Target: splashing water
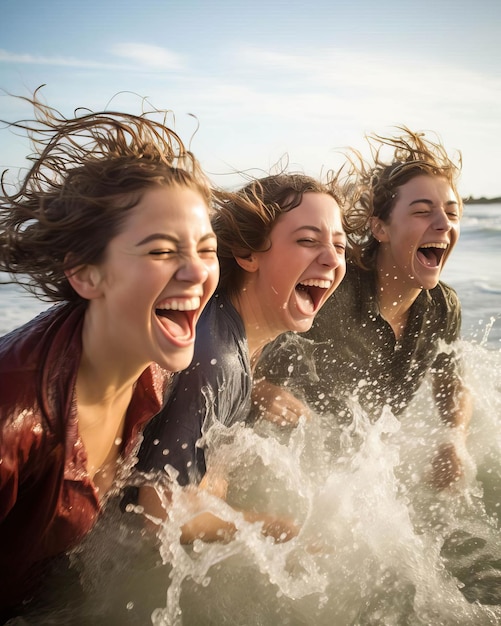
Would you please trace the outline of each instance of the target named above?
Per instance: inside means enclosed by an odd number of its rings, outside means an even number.
[[[350,427],[338,426],[332,416],[304,418],[295,429],[285,429],[265,421],[252,428],[214,426],[205,434],[209,464],[224,466],[230,481],[227,503],[206,492],[202,497],[204,510],[233,523],[238,530],[233,541],[207,544],[197,539],[191,547],[180,544],[180,527],[194,515],[184,489],[173,488],[170,519],[158,527],[158,539],[143,527],[144,516],[138,508],[123,516],[116,501],[110,501],[103,517],[71,559],[71,566],[54,575],[44,606],[31,621],[28,615],[21,624],[153,624],[157,626],[241,625],[348,626],[488,625],[501,623],[501,539],[499,535],[501,492],[501,353],[471,341],[458,344],[466,365],[465,381],[472,391],[474,410],[467,446],[462,452],[465,474],[455,487],[439,493],[426,480],[435,449],[452,434],[436,415],[428,381],[398,421],[388,410],[374,423],[359,409]],[[248,508],[295,519],[301,527],[297,538],[278,544],[262,535],[260,523],[247,523],[238,509]],[[75,585],[68,584],[68,570],[73,572]]]

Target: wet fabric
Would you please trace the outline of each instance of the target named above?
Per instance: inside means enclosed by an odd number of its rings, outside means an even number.
[[[197,325],[194,359],[186,370],[176,375],[174,384],[169,389],[169,396],[162,411],[146,428],[144,440],[139,453],[138,469],[146,472],[163,470],[167,463],[179,472],[177,479],[180,484],[198,483],[206,472],[204,449],[197,442],[213,421],[217,420],[227,426],[246,419],[250,410],[252,377],[247,341],[243,322],[227,296],[223,293],[216,293],[205,308]]]
[[[270,381],[287,387],[305,400],[318,412],[350,417],[348,409],[351,400],[356,400],[372,417],[377,418],[385,405],[389,406],[396,416],[404,410],[420,386],[427,371],[444,374],[457,368],[454,355],[446,346],[460,337],[461,313],[459,300],[455,291],[441,281],[433,290],[423,290],[412,305],[403,337],[398,342],[390,325],[379,313],[376,291],[376,278],[373,272],[363,270],[352,264],[348,264],[345,278],[317,315],[311,330],[300,336],[282,335],[264,351],[255,375],[264,375]]]
[[[91,529],[101,508],[96,489],[86,470],[86,453],[79,435],[76,410],[75,385],[82,350],[81,337],[85,306],[64,304],[53,307],[25,325],[0,338],[0,606],[9,605],[25,593],[36,580],[43,561],[72,547]],[[138,442],[139,433],[143,426],[159,409],[170,374],[155,364],[144,371],[137,383],[126,415],[121,452],[129,453]]]

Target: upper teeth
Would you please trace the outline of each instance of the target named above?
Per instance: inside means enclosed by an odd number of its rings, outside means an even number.
[[[448,244],[444,243],[429,243],[419,246],[422,248],[432,248],[430,247],[445,249],[448,247]]]
[[[332,281],[328,280],[314,279],[309,279],[307,280],[301,281],[300,285],[309,286],[313,286],[318,287],[323,289],[327,289],[331,286],[332,282]]]
[[[198,309],[200,306],[200,297],[194,297],[190,299],[176,300],[171,300],[158,305],[156,309],[186,311]]]

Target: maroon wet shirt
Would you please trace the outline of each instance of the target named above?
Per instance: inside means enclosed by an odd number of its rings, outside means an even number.
[[[22,599],[36,576],[36,564],[71,548],[91,529],[100,511],[100,504],[95,487],[86,470],[86,453],[78,433],[75,397],[75,382],[81,355],[81,335],[85,306],[64,304],[53,307],[25,325],[0,338],[0,607],[9,606]],[[137,382],[126,416],[121,452],[124,456],[133,449],[143,426],[160,408],[170,374],[155,364],[145,370]]]

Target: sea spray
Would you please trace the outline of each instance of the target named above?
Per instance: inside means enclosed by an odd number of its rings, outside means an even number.
[[[388,411],[374,424],[360,410],[348,432],[342,428],[334,438],[324,416],[301,422],[288,438],[276,426],[260,424],[254,429],[212,430],[206,441],[214,463],[226,464],[233,481],[230,503],[290,513],[290,502],[303,523],[298,537],[285,544],[275,544],[260,535],[259,529],[234,518],[238,530],[231,553],[224,557],[225,546],[201,543],[196,546],[197,556],[183,575],[186,595],[178,594],[175,606],[167,606],[154,612],[155,624],[264,624],[302,624],[320,625],[373,624],[497,624],[501,618],[499,607],[476,604],[475,587],[470,580],[466,596],[463,582],[456,576],[466,568],[499,589],[500,573],[495,567],[500,542],[495,521],[484,509],[482,485],[475,479],[476,457],[470,452],[464,460],[466,472],[458,485],[443,492],[436,492],[426,479],[433,452],[450,432],[440,422],[430,398],[430,387],[427,383],[399,422]],[[499,431],[499,366],[499,355],[472,344],[460,347],[471,367],[466,368],[465,381],[483,401],[476,404],[472,434],[474,452],[482,423],[487,418],[490,433]],[[490,447],[501,451],[496,437],[490,437]],[[479,359],[490,374],[479,372]],[[487,409],[491,418],[481,414]],[[211,574],[210,561],[216,570]],[[169,621],[175,615],[179,622]]]
[[[465,474],[456,485],[439,493],[429,482],[430,463],[439,445],[453,434],[441,422],[431,397],[431,385],[427,380],[398,421],[388,410],[375,422],[359,408],[351,425],[338,425],[334,416],[314,416],[301,420],[296,429],[261,421],[252,428],[237,426],[227,429],[216,424],[204,435],[209,465],[225,471],[229,484],[226,503],[208,492],[202,495],[198,506],[234,524],[238,531],[231,542],[181,544],[181,526],[195,514],[186,490],[174,486],[169,519],[159,524],[155,534],[144,527],[145,516],[140,507],[132,506],[124,516],[115,500],[110,500],[98,525],[72,556],[71,572],[76,573],[79,585],[67,590],[68,573],[55,579],[52,596],[46,595],[47,606],[22,623],[37,624],[121,625],[244,626],[361,626],[488,625],[501,623],[501,540],[499,536],[499,516],[501,465],[501,354],[480,343],[462,341],[456,346],[465,363],[464,380],[473,394],[474,410],[463,456]],[[292,540],[279,544],[262,534],[260,524],[246,522],[241,511],[247,509],[294,519],[301,530]],[[160,495],[166,485],[158,483]]]

